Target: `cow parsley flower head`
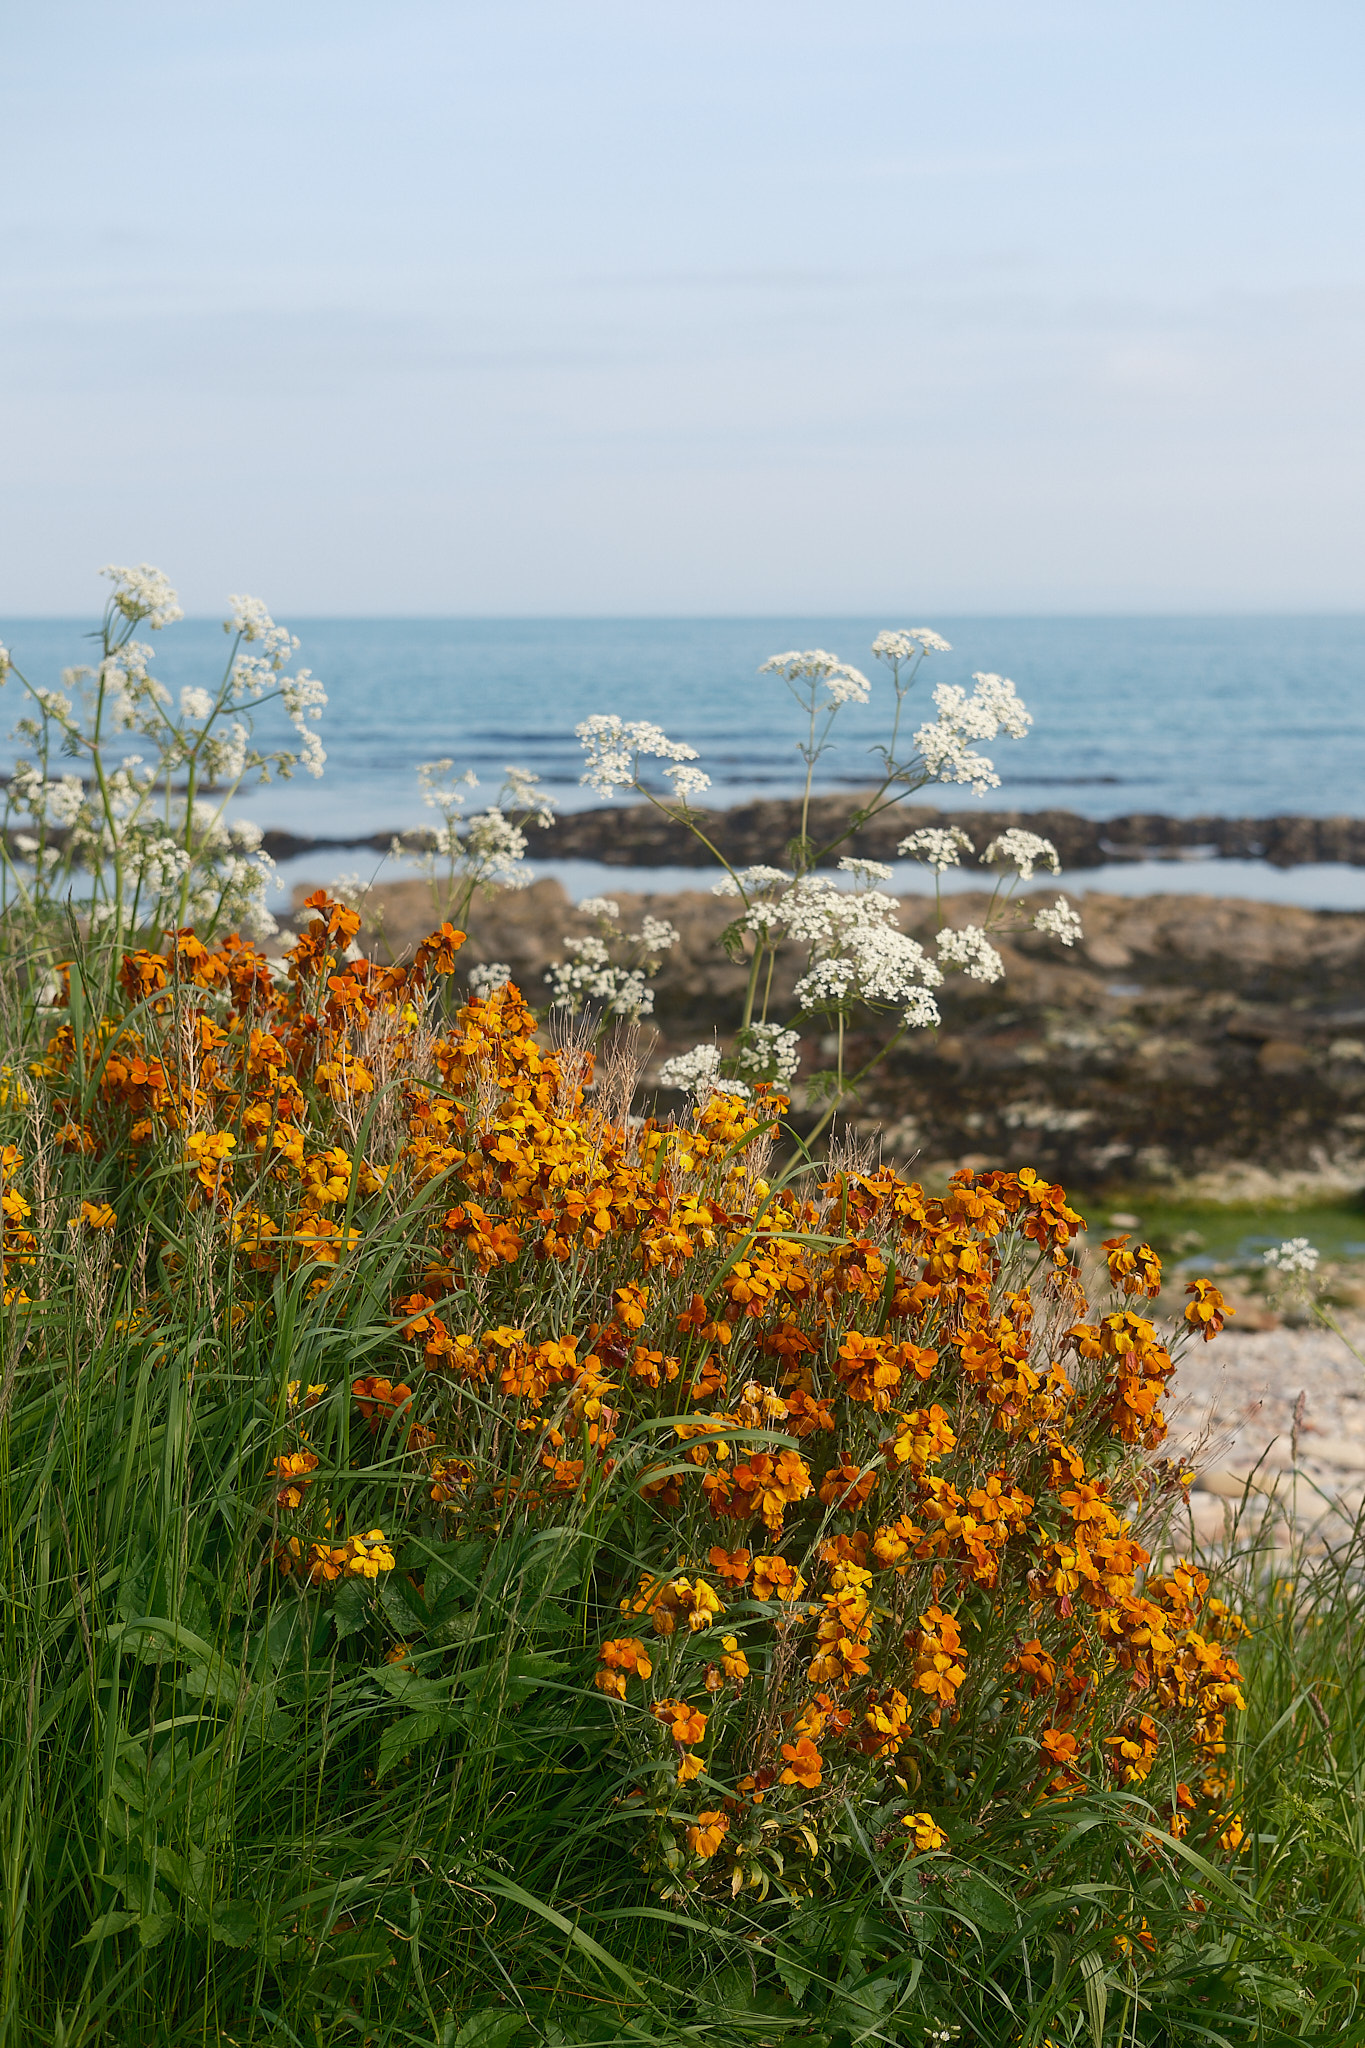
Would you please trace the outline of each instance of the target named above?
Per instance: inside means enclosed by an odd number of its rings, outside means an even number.
[[[1316,1271],[1321,1255],[1307,1238],[1301,1236],[1283,1241],[1265,1252],[1263,1263],[1270,1271],[1289,1276],[1308,1277]]]
[[[642,917],[640,932],[636,936],[636,941],[650,959],[657,959],[671,950],[679,941],[681,935],[670,921],[647,914]]]
[[[510,763],[505,769],[500,805],[504,810],[513,809],[522,811],[542,829],[550,827],[555,819],[553,800],[541,787],[536,773]],[[477,780],[469,770],[466,779]]]
[[[144,563],[136,567],[107,565],[99,573],[113,582],[115,588],[110,602],[127,620],[145,623],[155,631],[184,617],[177,600],[177,594],[163,573],[151,565]]]
[[[902,1022],[907,1029],[934,1029],[941,1023],[941,1016],[937,1004],[932,996],[922,989],[912,994],[902,1013]]]
[[[735,1053],[736,1063],[742,1069],[774,1080],[783,1087],[796,1075],[800,1062],[800,1038],[797,1032],[773,1022],[758,1022],[750,1025],[742,1036]]]
[[[224,631],[238,635],[245,641],[262,645],[263,657],[268,666],[278,671],[301,644],[287,629],[276,625],[264,603],[256,598],[234,594],[229,597],[230,617],[224,624]]]
[[[779,675],[790,684],[805,683],[811,696],[818,687],[826,691],[828,704],[836,706],[849,702],[867,703],[872,688],[867,677],[825,650],[814,649],[805,651],[792,651],[772,657],[760,666],[759,674],[771,673]]]
[[[924,827],[909,835],[898,844],[897,851],[900,856],[921,862],[940,875],[950,867],[960,866],[962,852],[975,853],[974,843],[966,833],[958,828]]]
[[[1004,963],[998,951],[989,943],[984,928],[972,924],[963,927],[940,929],[936,939],[940,962],[944,967],[957,970],[976,980],[991,983],[1003,978],[1005,971]]]
[[[74,825],[81,813],[85,800],[85,789],[81,779],[71,774],[43,783],[44,812],[48,822],[60,830]],[[37,806],[31,806],[37,815]]]
[[[317,723],[328,702],[327,694],[321,682],[306,669],[300,669],[296,675],[280,677],[279,687],[285,710],[298,730],[302,730],[302,720],[309,719]]]
[[[472,770],[466,770],[456,783],[449,781],[454,765],[452,758],[445,757],[441,759],[419,763],[416,772],[422,802],[425,806],[448,814],[458,812],[465,802],[464,790],[478,786],[478,778]]]
[[[754,864],[725,875],[713,884],[711,893],[719,897],[732,897],[760,892],[790,884],[792,877],[787,871],[762,864]]]
[[[852,876],[857,880],[866,883],[876,880],[888,881],[893,879],[894,870],[888,865],[877,861],[855,856],[841,857],[838,863],[839,870]]]
[[[660,1086],[686,1091],[703,1103],[714,1093],[727,1093],[747,1098],[751,1091],[743,1082],[721,1077],[719,1070],[722,1058],[720,1048],[715,1043],[698,1045],[687,1052],[673,1056],[664,1062],[659,1071]]]
[[[991,841],[982,856],[983,864],[989,865],[1001,861],[1014,864],[1022,880],[1030,880],[1038,864],[1048,867],[1054,875],[1060,873],[1060,862],[1056,847],[1050,840],[1020,828],[1011,828]]]
[[[1035,929],[1057,938],[1064,946],[1071,947],[1083,937],[1083,927],[1081,918],[1065,897],[1059,896],[1052,907],[1039,910],[1033,920]]]
[[[616,900],[603,897],[591,897],[580,900],[576,907],[581,915],[590,919],[599,919],[618,920],[620,916],[620,907]]]
[[[993,674],[974,673],[975,690],[969,695],[960,685],[940,684],[933,693],[938,718],[919,727],[915,742],[930,776],[941,781],[971,785],[979,796],[1001,783],[989,758],[974,751],[973,741],[993,739],[1001,729],[1014,738],[1025,737],[1032,718],[1018,698],[1012,681]]]
[[[469,972],[467,979],[472,992],[478,997],[485,997],[511,981],[511,966],[502,962],[488,962],[473,967]]]
[[[586,766],[579,782],[610,800],[618,788],[630,788],[638,785],[640,760],[651,758],[677,763],[696,761],[696,749],[669,739],[659,726],[647,721],[625,721],[615,714],[595,714],[575,727],[575,733],[584,750]]]
[[[918,943],[900,930],[898,900],[877,889],[844,892],[825,874],[801,877],[776,906],[777,919],[790,938],[807,949],[811,964],[794,989],[796,1000],[807,1011],[843,1009],[853,999],[894,1006],[907,1006],[919,1016],[923,991],[942,982],[942,972]]]
[[[674,799],[685,805],[711,787],[711,778],[705,772],[686,764],[675,763],[666,767],[663,772],[666,780],[670,782]]]
[[[882,631],[873,642],[872,651],[875,657],[894,665],[933,652],[951,652],[951,644],[929,628]]]
[[[471,816],[463,830],[460,849],[467,861],[472,864],[483,882],[496,882],[508,887],[523,888],[530,885],[533,873],[523,865],[528,843],[522,830],[495,805],[487,810]]]
[[[212,735],[203,744],[200,758],[206,772],[219,782],[235,783],[245,774],[248,760],[249,729],[241,720],[234,720],[227,724],[220,724]]]
[[[213,700],[209,692],[197,686],[185,686],[180,691],[180,712],[182,719],[201,720],[208,717],[213,708]]]

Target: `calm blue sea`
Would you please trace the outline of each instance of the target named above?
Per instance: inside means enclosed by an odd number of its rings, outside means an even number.
[[[479,775],[489,797],[505,762],[536,769],[564,808],[595,800],[582,789],[574,723],[596,710],[654,720],[697,749],[720,803],[797,789],[796,712],[781,681],[755,673],[766,656],[792,648],[824,646],[874,678],[873,703],[840,714],[836,746],[819,765],[821,788],[863,786],[892,691],[869,646],[880,627],[928,623],[952,641],[953,652],[925,663],[919,694],[926,707],[934,681],[968,682],[974,669],[1011,675],[1036,721],[1028,740],[991,746],[1004,787],[992,801],[1021,808],[1068,807],[1099,818],[1138,810],[1182,814],[1358,813],[1365,804],[1365,615],[1330,617],[586,619],[562,620],[288,620],[303,643],[298,659],[323,679],[331,699],[321,730],[330,760],[321,783],[303,778],[253,793],[245,809],[262,825],[321,835],[392,830],[422,823],[412,772],[419,761],[447,755]],[[88,657],[88,623],[19,619],[0,623],[0,636],[32,679],[57,684],[62,667]],[[227,649],[220,625],[191,619],[156,636],[159,670],[169,684],[212,681]],[[969,791],[933,789],[925,799],[970,809],[978,804]],[[19,714],[13,685],[0,704]]]

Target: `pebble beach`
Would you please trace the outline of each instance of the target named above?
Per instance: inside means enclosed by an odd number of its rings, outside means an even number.
[[[1365,1366],[1347,1346],[1365,1354],[1365,1314],[1341,1315],[1341,1335],[1317,1325],[1237,1333],[1230,1327],[1210,1343],[1186,1350],[1174,1379],[1168,1412],[1173,1446],[1189,1455],[1198,1475],[1189,1498],[1194,1533],[1206,1544],[1222,1539],[1227,1517],[1251,1487],[1251,1520],[1273,1509],[1276,1547],[1287,1542],[1291,1524],[1314,1545],[1331,1546],[1346,1539],[1365,1501]]]

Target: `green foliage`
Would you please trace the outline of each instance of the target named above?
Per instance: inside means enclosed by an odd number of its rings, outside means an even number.
[[[951,1853],[883,1866],[871,1844],[838,1904],[757,1902],[673,1912],[653,1902],[612,1821],[621,1780],[602,1703],[583,1683],[581,1612],[595,1549],[576,1525],[506,1545],[420,1540],[381,1589],[349,1580],[325,1616],[262,1563],[260,1479],[274,1439],[278,1362],[186,1296],[174,1346],[139,1341],[117,1303],[97,1340],[72,1312],[52,1315],[4,1371],[0,1538],[6,1594],[0,1650],[0,1978],[5,2042],[363,2041],[486,2044],[933,2041],[1095,2044],[1359,2039],[1365,1885],[1361,1547],[1274,1579],[1254,1542],[1232,1567],[1243,1601],[1259,1593],[1261,1622],[1243,1652],[1250,1706],[1240,1739],[1250,1845],[1236,1883],[1187,1850],[1181,1863],[1114,1862],[1111,1796],[999,1812]],[[336,1484],[359,1520],[383,1518],[401,1481],[381,1451],[341,1469]],[[321,1377],[342,1342],[323,1301],[294,1304],[291,1362]],[[1112,1937],[1115,1921],[1148,1930],[1162,1961],[1139,1994]],[[1039,1890],[1027,1879],[1062,1868],[1069,1878]]]

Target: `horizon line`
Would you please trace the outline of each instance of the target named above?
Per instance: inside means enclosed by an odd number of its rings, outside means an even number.
[[[322,623],[567,624],[637,623],[648,624],[814,622],[842,619],[861,621],[892,614],[891,606],[853,610],[718,612],[624,611],[565,612],[363,611],[298,610],[286,604],[278,609],[291,612],[298,621]],[[1046,609],[969,610],[950,606],[925,608],[941,617],[980,620],[1086,620],[1120,622],[1165,620],[1265,619],[1270,620],[1365,619],[1365,605],[1348,607],[1248,608],[1080,610]],[[86,624],[99,619],[101,612],[12,612],[0,605],[0,618],[15,624]],[[179,623],[222,623],[218,612],[186,612]]]

